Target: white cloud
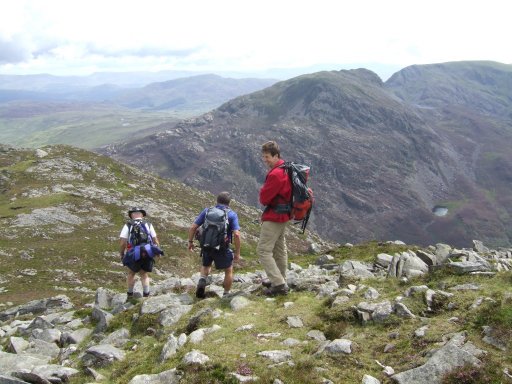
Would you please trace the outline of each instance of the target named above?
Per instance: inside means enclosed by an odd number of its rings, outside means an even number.
[[[26,73],[47,72],[59,74],[65,69],[81,74],[106,68],[110,70],[159,69],[188,69],[249,71],[280,67],[300,67],[323,64],[377,63],[402,67],[407,65],[458,60],[494,60],[512,64],[512,52],[509,48],[508,7],[505,1],[495,0],[442,1],[434,0],[427,2],[397,0],[381,1],[377,0],[343,1],[339,0],[291,1],[188,0],[181,2],[153,0],[66,1],[62,0],[18,0],[0,2],[0,73]]]

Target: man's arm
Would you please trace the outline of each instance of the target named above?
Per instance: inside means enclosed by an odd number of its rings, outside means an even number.
[[[261,189],[260,188],[259,199],[261,204],[267,206],[271,204],[274,199],[278,194],[280,190],[281,186],[280,180],[275,173],[270,173]]]
[[[193,223],[190,228],[189,230],[188,237],[188,247],[189,251],[193,251],[194,249],[194,240],[195,234],[199,226],[198,224]]]
[[[120,238],[120,244],[119,253],[121,258],[123,257],[127,246],[127,239],[125,238]]]
[[[241,240],[241,235],[239,230],[234,230],[233,233],[233,242],[235,246],[234,259],[235,261],[239,261],[240,260]]]

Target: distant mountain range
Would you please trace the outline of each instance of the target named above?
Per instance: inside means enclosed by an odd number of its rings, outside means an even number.
[[[263,90],[238,97],[199,117],[176,123],[161,124],[159,132],[129,145],[110,146],[102,151],[117,158],[155,170],[163,176],[177,178],[191,185],[215,192],[227,188],[244,202],[257,205],[257,193],[266,172],[260,160],[259,147],[265,140],[274,139],[281,143],[284,159],[310,164],[312,168],[312,185],[316,192],[317,200],[312,225],[323,235],[340,242],[398,238],[408,243],[427,244],[443,242],[465,247],[474,237],[494,245],[510,244],[512,237],[512,207],[510,193],[512,185],[512,156],[508,147],[512,137],[512,66],[491,62],[454,62],[442,64],[412,66],[397,72],[385,83],[374,73],[365,69],[321,72],[301,76],[275,84]]]
[[[246,78],[240,79],[226,78],[216,75],[208,74],[176,78],[180,73],[171,73],[166,78],[164,73],[159,73],[157,82],[149,82],[151,75],[137,76],[133,83],[128,83],[127,74],[101,74],[84,77],[60,77],[48,75],[14,76],[0,75],[0,103],[4,103],[17,100],[28,101],[51,101],[98,102],[124,106],[131,108],[164,109],[178,109],[184,105],[188,109],[193,109],[198,105],[203,108],[213,108],[234,97],[268,87],[279,80],[267,79]]]
[[[116,80],[115,74],[110,77],[64,78],[46,75],[34,76],[0,76],[0,143],[25,147],[34,147],[61,143],[75,145],[88,149],[118,141],[127,137],[135,138],[155,131],[154,127],[162,122],[174,121],[178,119],[199,115],[214,108],[235,97],[268,87],[278,81],[270,79],[239,79],[225,78],[215,75],[202,75],[152,83],[136,88],[128,88],[110,84],[97,85],[98,81]]]

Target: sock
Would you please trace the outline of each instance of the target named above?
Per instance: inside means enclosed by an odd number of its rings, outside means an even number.
[[[132,286],[130,287],[128,287],[128,289],[127,293],[129,294],[133,294],[134,287]]]
[[[150,291],[149,286],[143,286],[143,294],[149,294]]]

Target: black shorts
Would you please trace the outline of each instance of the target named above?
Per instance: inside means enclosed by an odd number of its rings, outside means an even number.
[[[224,269],[228,268],[232,266],[234,256],[232,250],[228,248],[228,249],[222,252],[217,251],[213,250],[206,251],[202,250],[202,264],[204,267],[208,267],[215,263],[216,269]]]
[[[135,272],[139,272],[141,269],[146,272],[152,272],[154,264],[154,258],[148,257],[144,257],[140,259],[140,260],[126,264],[126,265],[131,271]]]

